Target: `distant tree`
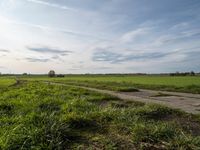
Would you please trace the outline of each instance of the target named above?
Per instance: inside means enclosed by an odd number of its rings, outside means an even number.
[[[64,77],[66,76],[62,74],[58,74],[57,77]]]
[[[50,70],[48,74],[49,77],[55,77],[55,71],[54,70]]]
[[[29,74],[26,73],[21,74],[25,76]]]
[[[195,76],[195,72],[193,71],[191,71],[190,74],[191,76]]]

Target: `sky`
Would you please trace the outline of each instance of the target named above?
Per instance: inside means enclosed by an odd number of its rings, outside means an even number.
[[[57,73],[160,73],[193,71],[200,72],[200,0],[0,0],[0,73],[31,73],[38,74],[45,73],[53,69]]]

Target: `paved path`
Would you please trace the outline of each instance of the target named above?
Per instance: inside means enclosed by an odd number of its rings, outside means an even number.
[[[144,90],[142,89],[138,92],[118,92],[106,90],[99,89],[81,86],[71,85],[62,83],[48,82],[44,82],[46,83],[59,85],[66,86],[82,88],[89,90],[94,91],[101,93],[107,94],[118,97],[118,98],[126,100],[131,100],[143,102],[148,103],[156,103],[166,105],[173,108],[177,108],[187,112],[190,113],[196,114],[200,114],[200,94],[181,93],[175,92],[158,91],[148,90]]]

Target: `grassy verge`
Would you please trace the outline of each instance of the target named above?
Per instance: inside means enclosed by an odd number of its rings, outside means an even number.
[[[153,105],[130,101],[124,101],[114,97],[97,93],[82,89],[55,85],[50,85],[37,82],[27,82],[10,87],[0,95],[0,149],[10,150],[19,149],[132,149],[198,149],[200,146],[200,117],[188,114],[159,105]]]

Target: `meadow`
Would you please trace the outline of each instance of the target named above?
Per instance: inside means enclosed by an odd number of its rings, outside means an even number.
[[[156,75],[152,76],[148,75],[145,76],[139,75],[90,75],[66,75],[66,77],[64,78],[49,78],[44,76],[42,77],[24,77],[24,79],[35,80],[55,81],[58,82],[70,84],[97,88],[118,91],[137,91],[138,88],[157,90],[172,91],[180,92],[193,93],[200,94],[200,76],[162,76]]]
[[[6,87],[12,85],[16,83],[16,80],[15,79],[6,77],[7,78],[1,77],[0,78],[0,88]]]
[[[20,81],[12,85],[8,84],[0,87],[1,92],[0,97],[0,149],[7,150],[14,150],[19,149],[23,150],[34,149],[61,149],[122,149],[193,149],[195,150],[200,148],[200,116],[190,114],[163,106],[154,104],[147,104],[139,102],[123,100],[115,97],[86,90],[81,88],[69,87],[44,83],[40,81],[31,81],[37,79],[32,77],[29,81]],[[38,78],[39,80],[43,80],[48,78]],[[66,80],[66,78],[59,80]]]

